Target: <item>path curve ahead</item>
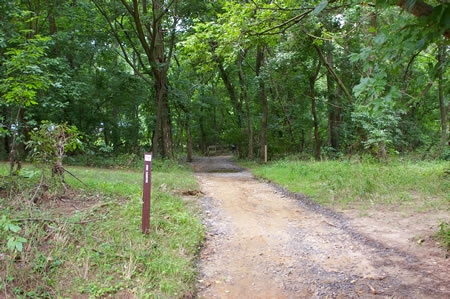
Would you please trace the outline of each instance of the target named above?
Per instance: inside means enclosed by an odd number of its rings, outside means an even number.
[[[202,203],[205,213],[205,221],[208,230],[206,243],[201,255],[201,277],[199,281],[199,298],[450,298],[449,277],[449,269],[444,267],[438,274],[429,272],[416,257],[366,237],[346,223],[344,218],[330,210],[315,206],[308,201],[304,202],[289,197],[275,187],[257,180],[247,171],[243,171],[231,162],[231,157],[195,158],[193,165],[201,189],[205,194]]]

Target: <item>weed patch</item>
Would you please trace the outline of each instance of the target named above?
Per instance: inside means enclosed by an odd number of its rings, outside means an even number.
[[[450,228],[449,223],[445,222],[441,222],[440,226],[440,230],[438,232],[435,236],[436,238],[442,245],[447,251],[447,252],[450,251]]]
[[[195,190],[197,185],[188,168],[175,164],[160,167],[157,162],[152,178],[152,198],[150,235],[143,235],[140,230],[142,199],[142,171],[97,169],[82,167],[68,167],[70,171],[83,181],[86,185],[67,175],[66,180],[71,187],[72,195],[68,198],[56,198],[35,204],[29,202],[36,182],[27,178],[19,179],[13,196],[10,192],[0,199],[0,215],[18,227],[12,235],[25,239],[22,250],[8,250],[3,231],[0,240],[0,295],[31,298],[87,296],[92,297],[175,297],[192,296],[195,285],[196,272],[195,261],[203,236],[202,225],[195,216],[194,208],[173,194],[180,190]]]

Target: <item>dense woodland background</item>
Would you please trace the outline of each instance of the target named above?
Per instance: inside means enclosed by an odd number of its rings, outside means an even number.
[[[30,132],[44,121],[75,126],[82,136],[82,146],[73,153],[89,157],[125,155],[129,159],[151,150],[162,157],[172,159],[184,152],[190,161],[193,151],[205,153],[208,145],[235,145],[239,156],[254,159],[260,158],[267,143],[270,158],[291,154],[319,159],[361,154],[383,159],[400,154],[414,153],[423,158],[449,158],[448,139],[448,67],[450,8],[445,1],[407,1],[403,0],[355,1],[244,0],[240,1],[76,0],[0,0],[0,76],[1,158],[24,161],[31,149],[25,145],[30,141]]]

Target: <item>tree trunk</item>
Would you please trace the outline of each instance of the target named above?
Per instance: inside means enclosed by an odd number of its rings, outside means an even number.
[[[178,123],[179,131],[178,135],[179,134],[177,138],[176,145],[175,145],[178,150],[182,152],[183,150],[183,134],[185,129],[184,126],[183,122],[181,120],[181,115],[179,115],[178,118]]]
[[[223,81],[229,95],[231,101],[235,109],[236,113],[237,121],[239,129],[240,128],[242,127],[242,106],[236,94],[236,93],[235,89],[230,80],[227,73],[226,72],[222,63],[218,57],[216,57],[216,60],[219,71],[219,73]]]
[[[20,161],[16,159],[17,157],[17,136],[19,133],[19,119],[22,111],[22,107],[20,106],[19,105],[16,117],[14,120],[14,129],[12,133],[12,139],[10,145],[9,159],[10,167],[10,175],[12,175],[19,170],[20,170],[21,166]],[[17,161],[18,166],[16,170],[15,172],[14,170],[14,166],[16,162]]]
[[[166,91],[166,96],[163,102],[163,108],[162,112],[161,117],[162,130],[163,156],[170,159],[174,159],[173,146],[172,130],[171,126],[170,109],[168,103],[168,99],[167,88]]]
[[[247,91],[247,87],[245,75],[242,68],[242,61],[245,54],[243,50],[241,50],[240,53],[238,60],[239,76],[240,81],[241,85],[241,97],[243,102],[245,102],[247,118],[247,123],[248,145],[248,157],[249,161],[254,159],[253,143],[253,138],[252,117],[250,111],[249,104],[249,100]]]
[[[305,130],[303,129],[301,129],[301,136],[300,143],[300,147],[299,149],[301,153],[304,151],[305,141]]]
[[[158,81],[155,81],[155,85],[156,101],[157,110],[156,113],[156,117],[155,126],[153,131],[152,146],[152,152],[154,157],[156,157],[160,154],[159,148],[159,144],[161,123],[162,103],[162,98],[163,96],[161,92],[161,88],[158,87],[159,83]]]
[[[440,156],[447,143],[447,119],[448,107],[446,101],[444,97],[444,87],[443,74],[444,70],[443,70],[445,58],[446,51],[446,47],[444,45],[440,45],[438,49],[438,61],[439,65],[438,70],[439,74],[438,75],[438,92],[440,112],[441,122],[441,139],[439,147],[439,154]]]
[[[261,159],[264,159],[265,147],[267,144],[267,134],[268,112],[268,104],[266,91],[264,82],[262,78],[259,78],[260,74],[261,68],[264,62],[264,47],[259,45],[257,46],[256,69],[256,76],[258,77],[259,85],[259,97],[262,105],[263,111],[262,123],[261,130],[260,153]]]
[[[204,126],[204,110],[203,106],[201,106],[200,111],[200,115],[199,124],[201,136],[201,150],[203,154],[206,154],[207,150],[206,138],[206,134]]]
[[[336,73],[333,69],[331,65],[329,65],[327,60],[324,56],[320,47],[314,44],[313,45],[317,52],[320,58],[320,59],[329,72],[331,74],[343,91],[349,102],[351,105],[353,102],[352,96],[351,94],[341,79]],[[311,41],[313,41],[312,39],[311,37]]]
[[[277,82],[272,78],[271,77],[271,81],[273,88],[274,92],[273,94],[272,89],[269,89],[274,98],[276,98],[278,101],[282,110],[284,117],[288,126],[288,131],[292,142],[295,143],[295,139],[294,132],[291,119],[289,114],[284,104],[280,94],[280,88],[278,82]]]
[[[338,121],[339,115],[336,106],[336,99],[334,79],[330,71],[328,69],[327,74],[327,82],[328,98],[328,102],[332,105],[328,105],[328,143],[337,153],[338,149]],[[330,50],[327,55],[327,62],[329,66],[333,67],[333,58],[331,52],[331,44],[330,46]]]
[[[315,104],[316,106],[315,91],[315,83],[320,70],[321,64],[320,60],[319,60],[316,71],[315,72],[309,79],[310,83],[311,103],[311,112],[313,117],[314,135],[315,141],[314,152],[314,156],[316,160],[320,160],[321,152],[321,145],[320,138],[318,130],[318,121]]]
[[[192,139],[190,130],[190,126],[189,121],[190,123],[189,117],[186,121],[185,128],[186,132],[187,146],[187,162],[192,162]]]
[[[152,52],[150,56],[148,57],[152,66],[152,71],[155,82],[155,87],[160,125],[157,124],[155,131],[155,135],[159,136],[158,130],[161,129],[162,144],[161,149],[162,156],[170,159],[174,159],[173,150],[172,133],[171,129],[169,105],[168,102],[168,69],[170,57],[166,59],[163,28],[161,20],[157,20],[156,17],[163,14],[163,9],[162,5],[159,1],[153,0],[152,2],[153,18],[153,27],[151,48]],[[147,8],[145,3],[143,3],[143,12],[145,13]],[[158,146],[154,148],[158,151]]]

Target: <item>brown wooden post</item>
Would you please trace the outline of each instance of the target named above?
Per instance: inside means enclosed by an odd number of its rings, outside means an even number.
[[[143,198],[142,221],[142,231],[144,234],[148,234],[150,225],[150,210],[151,188],[151,179],[152,157],[152,153],[144,153],[144,169],[143,192]]]
[[[268,159],[267,154],[267,145],[265,145],[264,148],[264,161],[266,164]]]

